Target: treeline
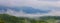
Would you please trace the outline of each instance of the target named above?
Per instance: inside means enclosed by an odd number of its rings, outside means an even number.
[[[58,23],[58,20],[60,20],[60,16],[44,16],[40,17],[37,19],[24,17],[18,17],[6,14],[0,14],[0,23]]]

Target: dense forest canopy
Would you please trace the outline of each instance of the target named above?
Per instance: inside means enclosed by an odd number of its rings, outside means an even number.
[[[18,17],[6,14],[0,14],[0,23],[57,23],[58,21],[59,19],[60,21],[60,16],[45,16],[39,17],[39,20],[37,20],[33,18],[34,19],[23,17]]]

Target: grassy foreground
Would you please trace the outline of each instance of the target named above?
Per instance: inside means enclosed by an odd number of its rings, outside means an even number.
[[[22,17],[18,17],[6,14],[0,14],[0,23],[59,23],[60,19],[60,16],[43,16],[38,18],[38,20],[37,20],[33,18],[34,19]]]

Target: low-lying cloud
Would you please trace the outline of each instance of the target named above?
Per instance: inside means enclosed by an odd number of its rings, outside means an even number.
[[[3,12],[14,16],[21,17],[31,17],[29,18],[34,17],[46,16],[59,16],[60,15],[60,11],[58,10],[53,9],[51,10],[45,10],[37,9],[30,7],[22,7],[24,8],[20,7],[11,7],[13,8],[7,7],[2,7],[4,6],[0,7],[0,11],[3,10],[5,11]],[[7,10],[7,11],[6,12],[6,10]]]
[[[51,16],[55,16],[55,15],[57,16],[58,15],[59,16],[60,15],[60,1],[57,0],[0,0],[0,5],[3,5],[4,7],[3,8],[0,6],[0,10],[2,10],[2,11],[6,11],[6,9],[9,10],[5,13],[11,14],[16,16],[24,16],[24,17],[36,17],[37,16],[38,17],[38,16],[51,15]],[[27,8],[23,8],[23,10],[22,10],[22,8],[21,8],[22,6],[32,6]],[[5,7],[6,5],[7,7]],[[7,9],[8,7],[9,9]],[[27,12],[29,12],[28,14]],[[32,15],[31,13],[33,13]],[[35,15],[34,13],[36,13]],[[31,7],[33,7],[31,8]],[[34,8],[32,9],[32,8]],[[42,13],[44,13],[42,14]],[[17,6],[17,7],[16,6]],[[24,11],[23,11],[24,10]]]

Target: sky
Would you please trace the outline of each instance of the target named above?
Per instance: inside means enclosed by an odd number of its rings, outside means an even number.
[[[17,16],[24,16],[25,18],[25,16],[29,17],[33,17],[38,16],[36,17],[41,16],[48,15],[59,16],[60,14],[60,0],[0,0],[0,5],[12,8],[15,7],[17,7],[22,8],[24,6],[25,6],[29,7],[24,9],[26,9],[25,11],[18,12],[20,13],[10,10],[9,9],[7,13],[10,14]],[[27,9],[30,8],[31,7],[35,9],[37,9],[44,11],[52,10],[50,12],[42,14],[38,12],[39,13],[33,14],[23,13],[26,11],[27,13],[28,10],[32,10],[29,12],[33,11],[32,12],[34,11],[35,13],[36,10],[35,11],[30,9]],[[23,11],[24,8],[23,9],[22,9]]]

